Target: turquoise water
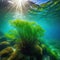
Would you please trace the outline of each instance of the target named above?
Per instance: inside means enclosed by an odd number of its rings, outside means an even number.
[[[13,20],[19,18],[17,19],[22,19],[32,21],[34,21],[38,24],[45,30],[45,34],[43,38],[47,45],[48,44],[50,46],[54,47],[54,49],[59,51],[60,53],[60,1],[58,0],[57,1],[55,0],[54,1],[50,1],[46,3],[45,3],[44,7],[43,5],[38,6],[40,7],[34,7],[37,9],[31,9],[27,14],[23,16],[19,15],[15,15],[14,11],[13,13],[11,12],[7,12],[3,10],[4,11],[0,11],[0,31],[4,33],[5,33],[11,29],[12,29],[12,28],[9,23],[10,20]],[[46,6],[45,7],[45,5],[46,5]],[[18,16],[18,17],[17,18],[17,16]]]

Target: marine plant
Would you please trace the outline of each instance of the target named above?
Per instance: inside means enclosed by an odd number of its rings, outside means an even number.
[[[24,20],[20,20],[18,19],[13,21],[12,20],[11,24],[14,28],[15,29],[8,32],[11,34],[6,34],[7,37],[14,39],[15,38],[18,42],[18,40],[21,41],[19,40],[27,41],[29,41],[27,42],[33,44],[34,43],[38,43],[36,41],[40,40],[43,35],[44,35],[44,31],[37,23],[33,22],[26,21]]]
[[[9,57],[9,60],[15,60],[19,59],[17,60],[23,59],[21,60],[25,60],[25,56],[29,57],[28,56],[30,57],[30,60],[34,60],[34,58],[38,60],[43,60],[44,55],[45,55],[49,56],[49,60],[57,60],[56,57],[57,59],[57,55],[54,53],[56,52],[54,52],[50,49],[44,44],[41,44],[42,40],[42,36],[44,35],[44,30],[40,27],[41,26],[37,24],[37,23],[24,20],[17,19],[17,20],[12,21],[11,24],[14,28],[13,30],[9,31],[9,34],[6,34],[7,38],[11,39],[10,42],[11,40],[16,43],[14,45],[15,51],[11,54],[13,55]],[[19,56],[22,56],[22,58],[20,57]],[[21,55],[21,54],[22,54],[23,55]],[[46,58],[47,58],[47,57],[46,56]],[[15,59],[15,58],[16,58],[16,59]]]
[[[17,52],[19,50],[21,53],[25,55],[29,55],[30,56],[35,54],[35,55],[40,55],[40,56],[42,55],[42,48],[41,47],[39,47],[40,42],[43,40],[41,39],[44,34],[44,30],[41,28],[40,25],[37,24],[38,23],[27,21],[26,20],[20,20],[18,19],[11,22],[11,24],[14,27],[14,30],[9,31],[9,33],[5,35],[7,36],[7,38],[12,39],[10,41],[12,40],[13,42],[15,42],[15,45],[17,45]],[[41,54],[41,55],[40,55]]]

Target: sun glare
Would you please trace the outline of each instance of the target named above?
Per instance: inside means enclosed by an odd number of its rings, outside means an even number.
[[[8,1],[11,5],[13,9],[14,8],[17,12],[21,12],[22,13],[26,12],[26,10],[28,7],[29,3],[27,2],[30,0],[10,0]]]

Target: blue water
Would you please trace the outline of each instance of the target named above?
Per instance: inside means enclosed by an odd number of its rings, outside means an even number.
[[[21,15],[18,16],[18,18],[31,21],[34,21],[40,25],[45,31],[44,37],[43,37],[46,43],[53,46],[55,48],[59,50],[60,50],[60,46],[59,48],[60,44],[60,16],[59,18],[60,14],[60,6],[59,8],[60,3],[56,4],[55,6],[51,7],[52,3],[51,3],[50,7],[49,4],[47,8],[46,6],[44,10],[43,8],[43,11],[34,10],[33,8],[32,12],[33,10],[32,14],[31,12],[26,15],[21,17]],[[4,9],[0,14],[0,31],[4,33],[5,33],[14,27],[11,27],[9,21],[16,19],[17,18],[13,16],[15,16],[14,11],[13,13],[11,12],[4,12]],[[56,9],[57,9],[57,10],[56,11]]]

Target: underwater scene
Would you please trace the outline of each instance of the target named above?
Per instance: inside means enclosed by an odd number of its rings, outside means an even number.
[[[0,0],[0,60],[60,60],[60,0]]]

